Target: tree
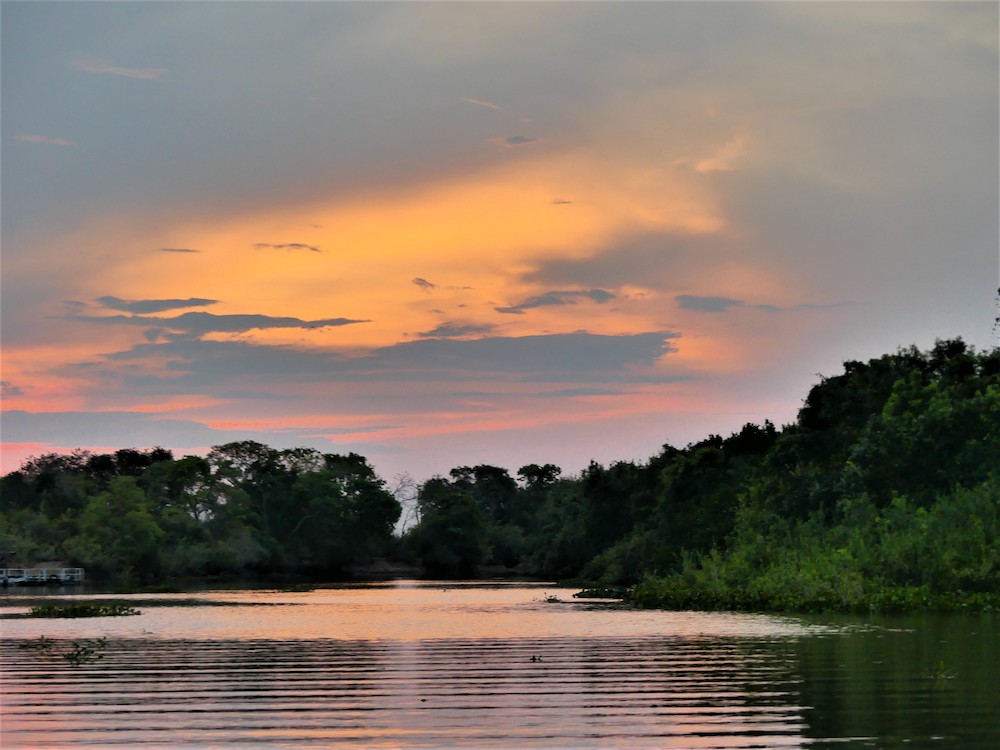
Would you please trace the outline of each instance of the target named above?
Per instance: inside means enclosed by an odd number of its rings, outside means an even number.
[[[473,576],[486,557],[486,526],[481,509],[477,504],[467,481],[460,474],[455,484],[441,477],[434,477],[423,484],[418,495],[421,523],[408,534],[407,542],[415,551],[427,572],[433,576],[450,577],[462,577]]]
[[[79,535],[67,542],[67,549],[78,562],[99,572],[128,579],[134,574],[145,579],[155,578],[160,572],[160,544],[164,533],[150,513],[145,501],[145,497],[133,477],[118,477],[111,481],[107,490],[90,498],[82,515]]]

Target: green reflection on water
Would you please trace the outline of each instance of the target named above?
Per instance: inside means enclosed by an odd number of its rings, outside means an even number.
[[[928,615],[918,616],[874,617],[865,621],[850,617],[822,619],[843,626],[841,634],[800,639],[797,650],[801,702],[806,707],[807,735],[814,738],[856,738],[856,745],[883,748],[1000,748],[1000,619],[993,615]]]

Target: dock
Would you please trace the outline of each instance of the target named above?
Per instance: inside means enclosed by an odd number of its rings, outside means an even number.
[[[84,569],[76,567],[47,567],[45,568],[0,568],[0,586],[13,586],[18,585],[31,586],[54,585],[75,585],[84,582]]]

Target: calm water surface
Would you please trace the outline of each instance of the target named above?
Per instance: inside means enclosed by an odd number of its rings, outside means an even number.
[[[307,592],[225,591],[134,598],[161,601],[165,606],[141,606],[141,616],[66,620],[1,620],[2,721],[0,743],[5,748],[102,747],[228,748],[247,747],[330,748],[370,747],[749,748],[1000,748],[1000,620],[991,617],[827,618],[628,610],[611,603],[572,599],[575,590],[531,585],[396,582]],[[64,657],[77,643],[106,636],[103,658],[74,665]],[[56,642],[50,650],[23,648],[44,636]],[[10,606],[0,596],[0,614],[25,612],[25,606]]]

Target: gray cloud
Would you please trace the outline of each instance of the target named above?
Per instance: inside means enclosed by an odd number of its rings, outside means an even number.
[[[533,283],[560,284],[615,287],[632,284],[655,288],[676,280],[679,274],[696,273],[721,255],[727,248],[722,247],[718,238],[708,237],[696,237],[666,233],[649,233],[623,237],[619,242],[601,250],[586,258],[573,259],[557,258],[540,262],[536,268],[523,274],[522,280]]]
[[[744,301],[723,297],[687,295],[677,295],[675,299],[681,308],[698,312],[713,313],[727,312],[733,308],[750,308],[772,313],[784,312],[791,310],[812,310],[834,308],[850,305],[850,302],[842,302],[827,304],[804,303],[785,308],[768,304],[751,304]]]
[[[597,303],[602,304],[614,299],[616,295],[601,289],[593,289],[585,291],[549,291],[542,295],[534,297],[516,305],[505,307],[494,307],[497,312],[508,314],[523,314],[524,310],[547,306],[574,304],[581,299],[588,299]]]
[[[215,397],[222,399],[233,400],[274,401],[302,401],[308,397],[300,394],[284,393],[278,393],[271,391],[233,390],[231,391],[225,391],[214,393]]]
[[[492,332],[496,328],[491,325],[460,325],[452,323],[443,323],[430,331],[418,333],[418,336],[422,338],[457,338],[475,335],[484,335]]]
[[[24,389],[9,381],[0,381],[0,394],[5,397],[11,397],[24,395]]]
[[[206,306],[216,304],[218,300],[202,298],[148,300],[126,300],[112,296],[104,296],[95,300],[106,308],[132,313],[141,314],[156,313],[170,310]]]
[[[812,310],[829,309],[846,307],[850,307],[855,304],[852,300],[838,302],[825,304],[805,303],[801,303],[786,309],[793,310]]]
[[[296,328],[311,329],[346,325],[370,321],[344,318],[337,318],[313,320],[304,320],[292,317],[275,317],[257,314],[216,315],[203,312],[190,312],[174,317],[160,317],[136,315],[130,316],[119,315],[111,316],[68,316],[70,320],[107,325],[121,324],[164,328],[192,335],[201,335],[212,332],[242,332],[255,329]]]
[[[529,393],[509,391],[484,390],[468,391],[451,391],[448,395],[455,399],[495,400],[500,399],[547,399],[570,398],[594,396],[618,396],[627,395],[631,392],[626,389],[613,389],[598,387],[573,387],[551,390],[545,390]],[[691,378],[681,376],[671,378],[671,382],[686,380]]]
[[[681,308],[700,312],[713,313],[718,313],[725,312],[734,307],[742,307],[747,304],[743,301],[722,297],[683,295],[677,295],[675,298]]]
[[[200,253],[201,251],[197,249],[187,248],[159,248],[159,252],[188,254],[195,253]]]
[[[355,371],[393,379],[425,378],[430,379],[477,376],[493,377],[497,373],[511,374],[525,380],[579,375],[583,380],[598,373],[605,377],[630,366],[650,366],[672,349],[668,340],[680,335],[666,331],[618,336],[583,333],[540,335],[520,337],[493,337],[468,340],[452,339],[430,339],[402,343],[376,350],[369,356],[342,362],[341,366],[345,372]]]
[[[11,410],[4,413],[5,439],[14,442],[38,442],[72,446],[89,445],[102,440],[104,436],[113,435],[115,444],[136,446],[151,445],[155,439],[155,445],[168,445],[180,448],[206,446],[231,439],[247,439],[244,432],[216,430],[196,421],[175,419],[161,419],[149,414],[134,412],[56,412],[36,413],[19,410]]]
[[[304,243],[294,242],[292,243],[279,244],[265,243],[255,243],[254,247],[258,249],[277,249],[282,250],[286,249],[293,250],[307,250],[318,253],[322,252],[320,248]]]
[[[65,373],[96,379],[101,388],[113,387],[115,381],[124,381],[129,389],[152,393],[204,392],[220,385],[227,390],[262,390],[279,378],[284,383],[354,381],[495,381],[498,376],[521,382],[598,382],[602,384],[629,382],[663,382],[677,379],[648,371],[660,358],[673,351],[671,340],[680,336],[677,332],[661,331],[617,336],[582,333],[470,339],[430,338],[375,349],[366,356],[350,357],[335,352],[298,349],[286,346],[266,346],[234,341],[223,342],[188,339],[136,345],[129,350],[105,355],[104,360],[65,367]],[[169,375],[136,374],[135,366],[145,360],[155,360]]]
[[[493,138],[489,141],[495,145],[507,147],[517,147],[537,142],[539,138],[521,135],[513,135],[513,136]]]
[[[533,394],[533,398],[545,399],[554,398],[600,396],[615,396],[626,395],[628,391],[597,388],[579,387],[581,388],[569,388],[553,391],[549,391]],[[685,378],[677,378],[678,381]]]
[[[140,447],[167,446],[173,449],[205,448],[238,440],[257,440],[275,448],[310,447],[329,452],[335,445],[339,453],[345,447],[324,439],[322,435],[380,431],[386,427],[346,428],[339,426],[277,431],[230,430],[216,429],[196,421],[162,417],[156,414],[120,411],[102,412],[53,412],[37,413],[18,410],[4,412],[4,438],[10,442],[41,443],[75,447],[102,444],[107,447]]]
[[[431,292],[440,289],[444,289],[454,291],[459,291],[472,290],[474,287],[466,286],[460,286],[454,285],[442,286],[431,282],[421,277],[416,277],[410,282],[427,292]]]

